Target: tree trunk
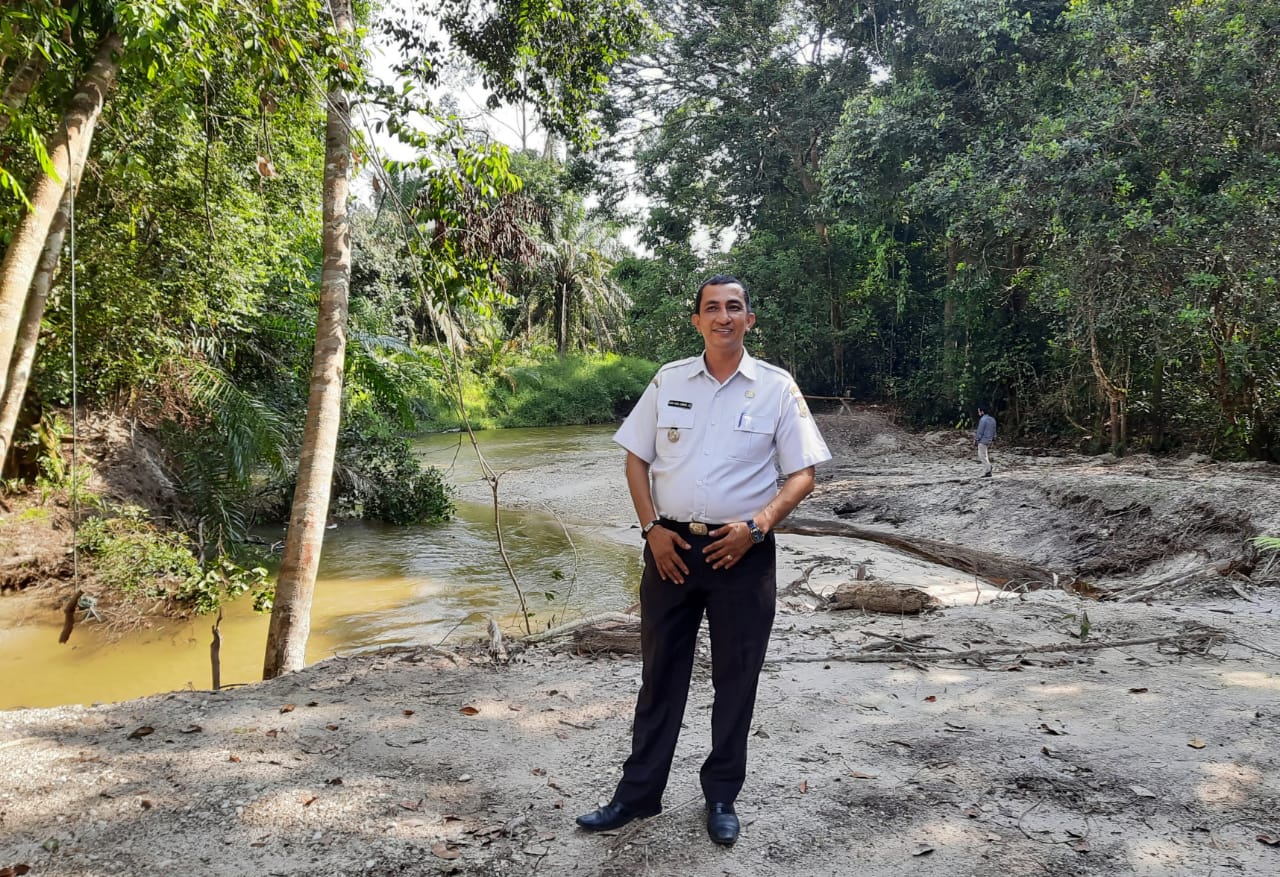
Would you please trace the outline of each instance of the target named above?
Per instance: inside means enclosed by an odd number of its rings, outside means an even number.
[[[1165,366],[1165,357],[1161,346],[1157,346],[1154,355],[1152,366],[1151,410],[1150,414],[1152,434],[1151,449],[1160,452],[1165,450],[1164,376]]]
[[[559,307],[559,314],[557,330],[557,353],[562,357],[566,354],[568,347],[568,323],[569,301],[569,284],[561,282],[560,286]]]
[[[26,392],[49,291],[56,273],[65,236],[68,227],[74,194],[79,182],[81,164],[73,173],[72,183],[66,190],[50,228],[31,288],[28,294],[7,380],[0,396],[0,472],[11,449],[15,428]]]
[[[43,73],[47,63],[42,55],[36,54],[20,63],[0,98],[0,135],[4,134],[10,125],[15,111],[23,105]]]
[[[574,641],[575,649],[578,654],[596,655],[603,654],[626,654],[641,655],[640,622],[627,624],[614,624],[582,628],[574,632]]]
[[[31,198],[31,208],[18,225],[0,268],[0,373],[6,384],[24,305],[38,262],[72,168],[83,165],[88,155],[96,122],[117,73],[121,38],[110,32],[100,43],[97,55],[89,70],[78,84],[62,123],[49,139],[47,151],[57,173],[58,180],[47,174],[38,176]]]
[[[959,245],[954,238],[948,236],[946,240],[946,285],[943,304],[943,355],[942,359],[944,388],[942,392],[942,399],[952,399],[956,397],[960,362],[958,337],[956,332],[957,306],[954,289],[954,282],[957,278],[960,252]],[[987,393],[986,388],[979,388],[980,393]]]
[[[329,90],[324,183],[322,266],[319,311],[308,407],[291,516],[268,634],[263,674],[265,679],[304,668],[312,599],[328,511],[340,421],[351,261],[350,224],[347,209],[351,147],[348,97],[343,86],[334,80]],[[354,32],[350,0],[329,0],[335,26],[345,45],[352,45]]]

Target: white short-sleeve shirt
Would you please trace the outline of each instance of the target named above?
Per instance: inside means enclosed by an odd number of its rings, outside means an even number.
[[[653,499],[659,516],[675,520],[719,523],[746,520],[764,508],[777,492],[777,478],[832,459],[831,455],[790,373],[744,354],[736,372],[723,385],[707,372],[703,355],[663,365],[614,437],[614,441],[649,464]]]

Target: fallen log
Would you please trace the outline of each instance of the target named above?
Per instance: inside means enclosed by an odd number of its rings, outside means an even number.
[[[922,590],[886,582],[859,581],[839,586],[829,597],[827,608],[831,610],[857,609],[870,612],[897,614],[915,614],[940,609],[942,605],[940,601]]]
[[[923,537],[891,532],[835,521],[787,518],[774,532],[813,536],[838,536],[883,544],[938,564],[980,577],[997,586],[1034,590],[1046,587],[1059,587],[1079,593],[1087,593],[1088,587],[1068,571],[1057,573],[1034,564],[988,552]]]
[[[636,615],[614,612],[605,612],[579,619],[523,638],[522,643],[536,643],[571,634],[581,628],[601,624],[605,622],[638,623],[639,619]]]
[[[605,653],[622,654],[641,654],[641,636],[639,622],[625,623],[610,622],[606,624],[592,627],[582,627],[574,632],[573,638],[576,649],[579,653],[593,655]]]

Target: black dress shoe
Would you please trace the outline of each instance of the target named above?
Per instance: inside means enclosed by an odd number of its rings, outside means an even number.
[[[716,844],[729,845],[734,844],[738,838],[740,830],[740,824],[733,805],[729,803],[715,802],[707,802],[707,830],[710,837]]]
[[[612,802],[591,812],[577,817],[576,823],[585,830],[593,832],[608,831],[620,828],[638,818],[646,818],[654,816],[661,812],[661,807],[652,810],[634,809],[618,802]]]

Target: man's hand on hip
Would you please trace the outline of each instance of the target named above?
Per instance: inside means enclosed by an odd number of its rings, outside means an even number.
[[[753,546],[750,530],[745,520],[731,523],[708,533],[716,539],[704,548],[703,552],[712,567],[718,569],[729,569]]]
[[[658,524],[649,531],[646,539],[656,567],[662,579],[671,581],[682,585],[689,570],[676,548],[687,550],[692,547],[678,534]]]

